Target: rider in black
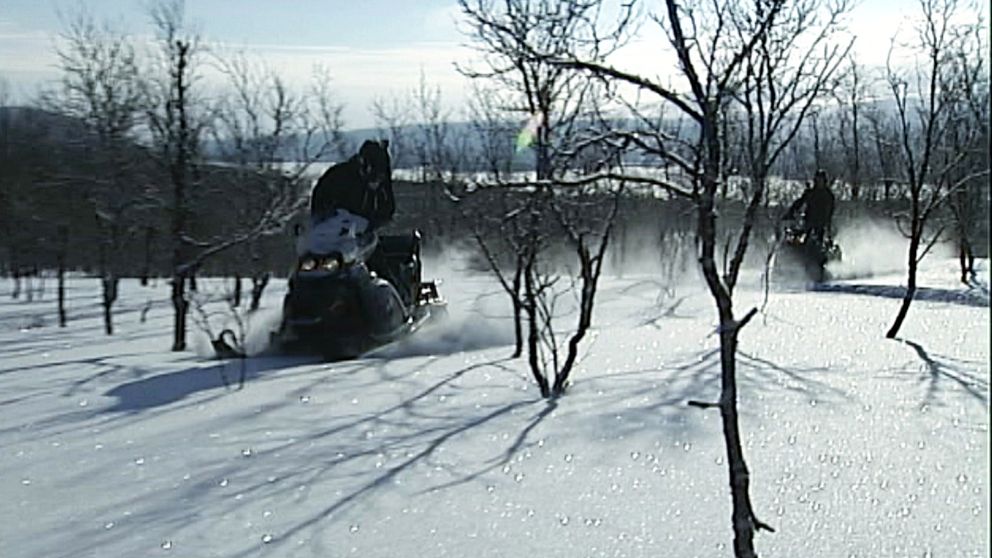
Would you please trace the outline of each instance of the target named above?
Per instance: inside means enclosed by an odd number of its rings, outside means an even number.
[[[395,202],[391,178],[391,164],[387,140],[369,141],[364,142],[356,155],[346,161],[330,167],[320,178],[313,191],[311,202],[311,215],[316,223],[332,215],[339,209],[366,218],[369,222],[369,231],[376,231],[391,221],[395,211]],[[359,274],[371,271],[375,276],[386,280],[404,303],[409,306],[413,303],[420,282],[419,237],[406,237],[401,234],[377,238],[377,248],[367,259],[364,266],[358,266],[354,272]],[[376,303],[391,301],[390,295],[378,296],[368,291],[365,298]],[[361,280],[360,284],[381,289],[389,290],[381,282]],[[381,314],[392,313],[387,309],[376,311]],[[402,249],[395,253],[398,244],[402,245]]]
[[[320,221],[333,214],[335,210],[341,209],[368,219],[372,229],[377,229],[392,219],[395,209],[395,204],[391,178],[391,163],[388,151],[388,140],[380,141],[365,141],[357,154],[346,161],[332,166],[321,176],[313,192],[311,202],[311,214],[315,221]]]
[[[829,240],[831,236],[830,232],[835,202],[834,194],[829,189],[826,172],[820,169],[816,174],[812,188],[808,188],[799,199],[792,204],[783,216],[783,220],[793,219],[802,210],[803,228],[813,242],[820,244]]]

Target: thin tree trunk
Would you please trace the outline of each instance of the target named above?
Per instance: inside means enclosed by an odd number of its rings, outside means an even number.
[[[974,267],[975,255],[968,235],[967,226],[964,222],[963,217],[958,216],[959,225],[958,238],[958,247],[960,271],[961,272],[960,279],[963,284],[970,285],[975,275]]]
[[[63,328],[67,326],[67,319],[65,303],[65,280],[67,229],[60,227],[59,232],[59,248],[57,256],[57,296],[58,306],[59,326]]]
[[[114,331],[113,327],[112,308],[118,296],[118,287],[119,279],[112,272],[108,272],[102,279],[103,295],[102,293],[104,322],[105,328],[106,335],[113,335]]]
[[[525,302],[524,306],[528,317],[528,348],[529,364],[534,378],[539,387],[542,397],[548,398],[551,393],[548,381],[542,370],[539,354],[540,334],[538,327],[539,319],[537,312],[537,303],[535,291],[533,266],[534,262],[533,254],[528,259],[524,273]]]
[[[67,316],[65,304],[65,274],[64,263],[60,261],[57,276],[57,284],[58,306],[59,326],[63,328],[67,326]]]
[[[951,203],[952,211],[956,222],[959,266],[961,274],[960,279],[963,284],[970,285],[975,275],[974,266],[975,255],[970,238],[969,224],[967,220],[968,210],[967,206],[968,201],[963,190],[954,193]]]
[[[521,277],[523,270],[523,262],[519,257],[514,275],[513,284],[513,293],[512,300],[514,316],[515,342],[515,349],[512,358],[518,358],[522,355],[523,347],[522,314],[521,291]]]
[[[853,162],[851,192],[852,200],[856,201],[860,198],[861,188],[860,151],[860,137],[858,125],[859,110],[856,100],[852,105],[852,126],[853,148]],[[858,83],[855,82],[855,88]]]
[[[552,395],[556,397],[564,394],[578,354],[578,346],[587,333],[591,325],[595,292],[595,282],[599,277],[584,274],[580,307],[580,314],[578,327],[575,333],[569,338],[567,356],[561,367],[557,372],[552,388]],[[591,261],[583,261],[584,271],[591,272]]]
[[[242,276],[237,272],[234,276],[234,288],[231,302],[232,306],[236,308],[241,305],[242,291]]]
[[[720,320],[721,388],[720,402],[716,405],[720,410],[727,456],[729,480],[732,502],[732,524],[734,535],[734,554],[736,558],[756,558],[753,541],[755,531],[760,527],[768,527],[758,522],[754,514],[749,494],[749,474],[742,448],[738,420],[736,380],[736,356],[738,331],[742,324],[738,324],[734,319],[731,298],[724,292],[720,292],[716,297]],[[714,264],[712,272],[717,270]]]
[[[170,109],[176,112],[168,114],[170,118],[175,118],[178,125],[178,135],[174,144],[167,146],[175,150],[175,156],[169,161],[170,175],[173,191],[171,238],[173,253],[172,265],[173,271],[171,294],[174,311],[174,330],[173,351],[182,351],[186,349],[187,320],[189,303],[186,299],[186,278],[188,274],[192,278],[195,270],[185,268],[185,245],[187,202],[186,195],[189,165],[192,156],[190,140],[191,134],[187,112],[186,97],[188,85],[186,81],[186,70],[188,66],[188,56],[191,46],[189,42],[177,41],[175,68],[173,73],[175,97],[169,99]]]
[[[249,311],[253,312],[259,309],[262,295],[269,281],[270,277],[269,273],[265,273],[257,274],[252,277],[251,299]]]
[[[740,442],[740,436],[737,418],[736,383],[736,347],[738,330],[748,321],[755,311],[751,312],[740,324],[734,318],[731,293],[735,279],[730,277],[730,285],[723,285],[715,260],[717,236],[715,198],[721,158],[719,141],[716,131],[717,116],[712,107],[708,107],[703,123],[703,136],[707,145],[707,152],[702,179],[702,190],[696,201],[698,220],[697,234],[700,244],[700,264],[709,290],[716,304],[720,321],[721,363],[721,394],[719,403],[727,452],[729,475],[732,500],[732,526],[734,533],[734,552],[736,558],[755,558],[753,539],[755,531],[760,528],[770,528],[757,520],[752,509],[749,496],[749,475]]]
[[[917,283],[918,253],[921,240],[922,228],[921,224],[914,223],[913,225],[909,248],[907,285],[905,294],[895,320],[886,334],[887,338],[892,339],[896,337],[908,313],[909,309],[917,290]]]
[[[721,327],[725,331],[720,335],[721,351],[721,368],[722,388],[719,408],[721,416],[728,462],[729,481],[732,498],[732,520],[734,535],[734,552],[738,558],[756,558],[753,542],[755,528],[751,502],[749,496],[749,472],[744,458],[738,422],[736,386],[736,360],[737,330],[731,316],[726,319],[721,318]]]
[[[35,286],[38,300],[42,300],[44,296],[45,292],[45,278],[44,274],[40,272],[36,267],[34,273],[36,280]]]
[[[110,269],[107,258],[107,241],[105,237],[100,240],[98,252],[98,262],[100,270],[101,293],[104,326],[106,335],[113,335],[112,312],[112,305],[116,297],[116,285],[114,279],[113,273]],[[99,217],[97,218],[98,226],[100,223]],[[106,231],[101,231],[101,234],[105,235]]]
[[[186,331],[188,308],[188,302],[185,297],[185,276],[181,273],[175,273],[172,279],[171,299],[173,304],[174,312],[174,339],[172,349],[174,351],[184,351],[186,348]]]
[[[21,290],[21,275],[15,264],[12,270],[13,288],[11,294],[11,298],[15,300],[19,298]]]
[[[147,227],[145,233],[145,247],[144,245],[145,252],[144,263],[140,279],[140,286],[147,286],[149,282],[149,278],[151,273],[151,263],[152,241],[154,234],[154,229]]]

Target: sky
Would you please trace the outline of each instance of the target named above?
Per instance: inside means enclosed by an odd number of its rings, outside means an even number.
[[[352,129],[374,125],[370,104],[374,99],[404,96],[416,87],[422,75],[442,90],[442,102],[457,116],[469,93],[468,81],[455,70],[454,61],[466,61],[472,54],[455,24],[459,13],[455,0],[367,0],[363,1],[295,0],[286,3],[272,0],[197,0],[187,2],[188,19],[215,48],[258,55],[291,83],[306,83],[318,63],[332,74],[334,91],[344,106],[345,126]],[[151,36],[145,0],[0,0],[0,75],[14,99],[23,102],[33,96],[40,85],[58,76],[54,46],[58,32],[64,28],[62,14],[73,14],[82,6],[99,20],[108,20],[139,37]],[[883,65],[891,36],[901,27],[906,28],[906,16],[918,10],[915,0],[863,0],[855,6],[848,23],[859,59],[869,65]],[[658,75],[657,37],[644,35],[634,40],[617,58],[619,65],[647,75]],[[672,67],[666,60],[660,67]]]

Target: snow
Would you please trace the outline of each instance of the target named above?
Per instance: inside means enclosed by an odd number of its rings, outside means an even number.
[[[123,281],[114,337],[103,335],[97,279],[71,279],[68,329],[56,327],[51,280],[42,300],[11,300],[9,281],[0,282],[0,541],[3,557],[212,556],[473,556],[730,556],[732,539],[727,469],[718,413],[686,406],[689,399],[714,400],[720,388],[713,303],[699,286],[664,284],[651,275],[604,278],[594,321],[596,326],[567,396],[551,404],[540,399],[523,359],[511,360],[512,331],[504,298],[492,278],[461,272],[447,261],[424,269],[442,275],[452,314],[446,323],[362,360],[332,364],[304,358],[257,356],[244,362],[244,389],[236,387],[242,364],[208,359],[204,335],[196,333],[196,351],[169,353],[171,319],[166,282],[147,287]],[[755,512],[777,531],[756,536],[761,556],[989,556],[989,349],[988,264],[982,261],[982,288],[956,284],[955,261],[936,256],[925,261],[920,282],[929,295],[913,304],[899,341],[882,337],[898,309],[899,270],[845,279],[815,291],[773,288],[764,311],[741,333],[738,404]],[[249,336],[255,353],[277,316],[285,284],[271,285]],[[764,302],[758,281],[738,288],[737,312]]]

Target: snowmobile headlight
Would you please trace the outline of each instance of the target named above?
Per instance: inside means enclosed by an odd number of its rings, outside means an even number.
[[[304,258],[300,263],[299,267],[300,271],[311,271],[315,269],[317,265],[317,261],[313,258]]]
[[[332,272],[338,269],[339,265],[339,261],[334,257],[330,257],[325,259],[321,263],[321,268],[325,271]]]

